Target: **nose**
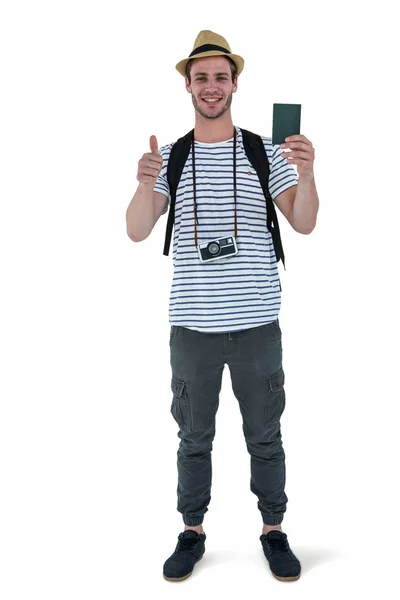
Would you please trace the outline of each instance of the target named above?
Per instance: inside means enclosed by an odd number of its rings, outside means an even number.
[[[205,88],[205,90],[209,92],[213,92],[219,89],[218,82],[217,80],[209,80],[206,85]]]
[[[209,83],[205,88],[205,92],[211,95],[217,92],[218,92],[218,88],[217,84]]]

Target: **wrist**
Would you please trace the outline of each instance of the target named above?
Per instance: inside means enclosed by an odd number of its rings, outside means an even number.
[[[312,171],[309,173],[298,173],[299,181],[308,183],[312,183],[315,181],[314,172]]]

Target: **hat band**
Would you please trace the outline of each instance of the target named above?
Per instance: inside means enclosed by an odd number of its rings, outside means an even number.
[[[189,57],[191,57],[195,55],[200,53],[214,50],[221,51],[225,53],[230,54],[231,52],[225,48],[217,45],[211,44],[205,44],[201,46],[192,51]]]

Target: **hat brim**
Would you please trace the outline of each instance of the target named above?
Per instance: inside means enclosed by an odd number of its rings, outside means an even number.
[[[176,69],[182,76],[186,76],[186,66],[189,60],[212,56],[223,56],[226,58],[230,58],[236,64],[238,76],[243,70],[244,66],[244,59],[238,55],[234,54],[227,54],[221,51],[215,50],[211,50],[209,51],[203,52],[195,55],[195,56],[188,58],[182,60],[176,64]]]

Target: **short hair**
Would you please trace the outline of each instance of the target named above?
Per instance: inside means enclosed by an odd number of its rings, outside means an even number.
[[[230,66],[232,79],[233,83],[237,74],[237,67],[233,60],[226,56],[225,58],[228,60]],[[189,81],[190,84],[191,82],[191,77],[190,73],[193,62],[197,58],[192,58],[187,62],[186,66],[186,70],[185,74]]]

